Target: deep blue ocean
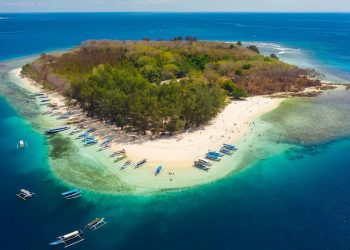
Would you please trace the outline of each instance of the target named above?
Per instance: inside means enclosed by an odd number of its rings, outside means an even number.
[[[154,195],[108,195],[92,193],[72,202],[62,201],[59,194],[69,187],[52,174],[48,160],[49,148],[47,138],[40,133],[32,119],[37,114],[24,103],[29,94],[11,83],[7,74],[9,70],[24,63],[26,57],[54,50],[60,50],[72,47],[88,39],[140,39],[144,37],[167,39],[179,35],[190,35],[207,40],[259,42],[280,52],[280,57],[293,58],[293,61],[303,60],[327,74],[333,74],[346,81],[350,81],[350,14],[178,14],[127,13],[83,14],[76,13],[64,14],[0,14],[0,160],[0,189],[2,193],[0,209],[1,218],[0,239],[0,249],[20,249],[31,250],[52,249],[47,245],[57,236],[82,227],[93,218],[104,215],[110,223],[94,233],[86,233],[86,240],[71,249],[221,249],[292,249],[350,249],[350,92],[330,94],[311,100],[293,100],[262,118],[276,127],[267,137],[275,147],[282,141],[290,146],[281,152],[259,156],[255,162],[241,172],[213,183],[189,189]],[[14,195],[22,187],[28,187],[39,195],[33,199],[24,203]],[[18,152],[15,144],[24,137],[30,147]],[[300,56],[296,60],[293,53]]]

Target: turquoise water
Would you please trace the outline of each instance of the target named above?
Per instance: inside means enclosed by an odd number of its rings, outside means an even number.
[[[0,66],[0,129],[1,134],[0,159],[0,187],[2,191],[1,213],[3,226],[0,230],[1,249],[49,249],[48,242],[53,241],[56,236],[81,228],[92,219],[99,216],[105,216],[109,223],[94,233],[86,232],[86,240],[73,249],[284,249],[348,249],[350,241],[350,181],[350,153],[350,91],[333,91],[316,98],[288,100],[275,111],[262,117],[262,121],[273,126],[259,137],[250,137],[248,143],[254,142],[254,147],[241,166],[244,170],[213,183],[189,189],[155,195],[107,195],[85,191],[82,199],[69,202],[62,200],[59,194],[72,186],[54,176],[47,157],[50,153],[49,140],[40,133],[37,107],[26,103],[28,93],[9,81],[7,71],[28,61],[24,59],[5,63]],[[250,40],[266,41],[291,45],[297,45],[297,40],[310,39],[304,48],[317,64],[341,72],[341,78],[348,75],[348,61],[341,59],[347,52],[343,50],[347,43],[335,43],[341,32],[347,40],[348,15],[325,15],[278,16],[260,15],[252,16],[208,14],[189,16],[179,19],[172,15],[149,15],[141,14],[131,19],[130,15],[123,16],[119,26],[112,29],[111,22],[113,15],[77,14],[65,15],[63,21],[58,14],[44,15],[12,15],[12,25],[0,26],[1,58],[10,58],[73,45],[86,38],[120,37],[134,39],[141,35],[166,36],[178,33],[181,26],[178,21],[187,23],[185,33],[192,31],[196,35],[213,39],[227,40],[245,37]],[[241,22],[249,22],[251,26],[261,26],[262,18],[266,27],[273,21],[284,27],[287,21],[290,29],[307,30],[301,25],[317,25],[308,36],[284,32],[281,27],[268,34],[259,33],[262,28],[242,27],[243,35],[237,35],[234,29],[229,29],[232,18]],[[37,197],[27,202],[18,199],[14,194],[23,186],[37,193]],[[80,28],[88,20],[91,25],[106,24],[104,29],[81,28],[73,34],[67,25],[72,19]],[[18,139],[25,139],[30,147],[20,151],[15,148]],[[165,26],[151,33],[150,27],[156,24]],[[318,55],[319,48],[328,47],[322,54]],[[324,44],[314,49],[315,42]],[[321,39],[312,39],[316,32]],[[227,19],[229,24],[218,24]],[[311,20],[303,24],[299,20]],[[136,27],[144,32],[135,32]]]

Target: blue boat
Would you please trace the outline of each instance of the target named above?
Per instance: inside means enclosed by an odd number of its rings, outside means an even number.
[[[111,142],[112,141],[112,137],[109,137],[105,139],[101,144],[101,146],[103,146]]]
[[[72,189],[74,190],[70,190],[62,193],[61,195],[66,199],[72,199],[77,198],[81,196],[81,191],[77,189]]]
[[[64,126],[62,127],[50,129],[46,131],[47,134],[51,134],[56,133],[70,129],[70,127],[68,126]]]
[[[206,158],[213,161],[219,161],[222,160],[218,157],[208,154],[207,153]]]
[[[86,132],[89,133],[93,132],[97,129],[93,128],[88,129]]]
[[[158,166],[155,172],[155,176],[159,175],[162,169],[162,166]]]
[[[237,150],[237,148],[233,145],[227,144],[223,144],[223,147],[229,150]]]
[[[220,149],[221,154],[222,153],[228,155],[232,155],[233,153],[233,152],[223,147]]]
[[[86,142],[94,140],[96,138],[93,136],[86,136],[85,138],[80,141],[82,142]]]
[[[79,135],[78,138],[80,138],[85,137],[89,135],[89,133],[83,133]]]
[[[85,146],[90,146],[98,143],[98,140],[89,140],[91,141],[87,141],[85,144]]]
[[[216,157],[223,157],[224,155],[214,151],[210,151],[206,154],[209,155]]]

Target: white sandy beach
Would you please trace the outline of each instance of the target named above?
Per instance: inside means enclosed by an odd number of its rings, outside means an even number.
[[[223,143],[227,143],[234,144],[247,133],[248,129],[258,117],[267,112],[271,111],[279,106],[283,99],[279,98],[272,98],[261,96],[247,98],[245,101],[235,101],[228,104],[222,112],[207,125],[200,129],[190,132],[183,133],[174,137],[143,141],[144,142],[124,142],[118,139],[112,143],[112,151],[125,149],[129,160],[136,162],[147,157],[147,167],[143,167],[139,169],[128,169],[121,171],[117,171],[112,161],[108,165],[108,160],[102,159],[106,154],[100,152],[96,152],[96,148],[90,152],[97,159],[101,159],[112,174],[117,175],[119,180],[136,187],[157,189],[160,188],[173,188],[190,186],[201,183],[209,182],[222,177],[226,175],[234,170],[234,166],[224,167],[216,167],[216,165],[224,165],[225,159],[219,163],[215,163],[208,172],[201,171],[193,167],[193,162],[206,154],[209,149],[215,150],[219,150]],[[12,71],[13,77],[20,79],[20,83],[22,87],[32,92],[43,92],[41,86],[29,79],[20,77],[21,68]],[[59,94],[55,93],[47,93],[52,102],[56,103],[63,106],[65,103],[65,98]],[[154,169],[159,165],[163,165],[164,170],[155,183]],[[240,151],[238,150],[233,157],[239,158]],[[173,172],[174,176],[169,176],[168,172]],[[57,121],[57,125],[62,125],[61,124]]]

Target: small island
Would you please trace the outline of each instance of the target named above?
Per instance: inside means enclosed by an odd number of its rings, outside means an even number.
[[[19,76],[21,72],[23,85],[27,86],[31,91],[49,98],[42,114],[58,117],[59,123],[51,125],[67,125],[75,127],[64,133],[68,136],[76,135],[76,131],[89,132],[100,149],[88,151],[90,156],[107,152],[105,158],[118,157],[112,159],[106,168],[113,177],[131,186],[146,189],[165,189],[186,187],[215,180],[222,177],[235,170],[229,166],[214,167],[215,161],[209,165],[208,171],[198,171],[194,162],[203,157],[210,151],[219,151],[224,144],[234,144],[245,135],[247,131],[261,115],[278,107],[283,98],[274,98],[282,93],[290,93],[294,96],[311,89],[320,89],[321,83],[319,74],[313,70],[303,69],[280,61],[276,55],[265,56],[260,54],[256,46],[244,46],[240,43],[231,43],[200,41],[193,37],[179,37],[166,41],[151,41],[147,39],[140,41],[87,41],[68,52],[44,54],[15,72]],[[63,173],[60,169],[57,174],[68,180],[73,184],[87,188],[92,188],[81,180],[82,173],[76,178],[68,172]],[[115,172],[116,161],[122,170],[133,164],[137,167],[132,173],[127,170]],[[146,164],[147,167],[137,168],[138,163]],[[161,176],[154,182],[155,173]],[[235,155],[244,154],[238,150]],[[162,169],[166,173],[162,178]]]

